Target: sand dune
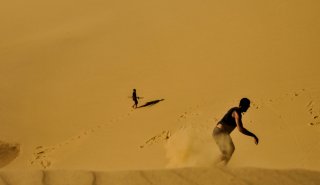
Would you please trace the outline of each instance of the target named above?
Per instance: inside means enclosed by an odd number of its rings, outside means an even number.
[[[280,0],[275,1],[237,0],[217,1],[167,0],[159,1],[141,0],[137,1],[121,0],[58,0],[52,1],[34,0],[22,1],[12,0],[3,2],[0,7],[0,140],[20,143],[16,145],[0,142],[0,184],[130,184],[305,184],[319,184],[320,158],[320,75],[319,71],[320,65],[320,1]],[[237,149],[227,169],[210,168],[219,152],[212,138],[212,129],[230,107],[237,106],[241,97],[248,97],[252,102],[251,109],[242,117],[245,127],[257,134],[261,142],[256,146],[253,141],[236,130],[231,134]],[[140,109],[132,109],[131,93],[133,88],[137,89],[138,96],[143,97],[139,103]]]
[[[254,168],[238,168],[234,169],[214,168],[185,168],[183,169],[159,170],[137,171],[124,171],[112,172],[90,171],[69,171],[63,170],[29,171],[0,171],[0,185],[114,185],[162,185],[166,184],[187,185],[218,185],[222,184],[229,185],[268,185],[272,184],[291,185],[315,185],[320,183],[320,172],[304,170],[299,170],[295,169],[291,170],[270,170]]]
[[[30,152],[26,153],[18,158],[8,169],[23,168],[44,169],[75,168],[86,169],[115,170],[128,169],[151,168],[207,166],[212,164],[218,153],[216,146],[211,136],[211,132],[214,125],[223,113],[223,109],[219,112],[211,112],[222,108],[221,101],[210,102],[203,102],[175,114],[168,114],[171,125],[157,127],[152,129],[150,133],[143,132],[137,124],[152,121],[156,117],[160,118],[164,110],[158,109],[162,107],[166,108],[167,104],[160,104],[150,108],[133,110],[104,123],[94,124],[78,133],[52,145],[37,145],[31,148]],[[317,92],[309,89],[301,89],[274,96],[262,97],[255,99],[251,108],[244,119],[248,127],[255,128],[261,139],[260,145],[254,146],[251,140],[241,135],[236,131],[232,136],[236,144],[236,151],[230,165],[238,167],[245,166],[253,166],[262,168],[300,168],[318,170],[320,165],[318,157],[319,151],[318,143],[319,125],[318,127],[320,103]],[[102,154],[96,153],[92,156],[87,152],[103,150],[110,145],[115,146],[120,143],[129,141],[125,133],[135,131],[140,135],[139,139],[132,140],[130,145],[118,146],[116,153],[123,155],[117,157],[104,152]],[[126,152],[127,148],[133,154],[132,158],[146,163],[136,164],[126,159]],[[149,164],[155,158],[162,163]],[[136,120],[134,125],[129,125],[132,119]],[[98,140],[107,142],[103,144]],[[152,115],[146,118],[146,114]],[[104,155],[109,157],[104,159]],[[113,135],[112,132],[119,135]]]

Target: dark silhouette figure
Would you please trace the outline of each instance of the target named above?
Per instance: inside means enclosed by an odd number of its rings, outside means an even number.
[[[136,90],[137,89],[133,89],[132,98],[134,102],[134,105],[131,107],[136,108],[138,107],[138,101],[139,97],[137,97]]]
[[[165,100],[163,99],[158,99],[160,100],[155,100],[147,102],[143,105],[138,107],[139,108],[150,106],[154,105],[160,102],[161,101]]]
[[[233,154],[235,149],[232,139],[230,135],[233,130],[237,127],[240,132],[245,135],[253,137],[255,141],[255,145],[259,143],[259,140],[257,136],[249,131],[245,128],[243,127],[242,120],[242,114],[247,111],[250,106],[250,100],[246,98],[242,98],[240,101],[239,107],[235,107],[231,108],[217,124],[213,131],[213,135],[214,139],[218,146],[222,154],[219,158],[216,163],[221,163],[221,161],[223,165],[227,165]]]

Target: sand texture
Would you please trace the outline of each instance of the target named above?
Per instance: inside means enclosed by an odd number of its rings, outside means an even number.
[[[292,185],[314,185],[319,184],[320,178],[320,172],[304,170],[272,170],[249,168],[230,169],[216,168],[187,168],[185,169],[163,170],[133,171],[105,172],[93,171],[67,171],[63,170],[37,171],[31,171],[27,172],[23,171],[10,171],[0,172],[0,185],[73,185],[157,185],[172,184],[183,185],[218,185],[222,184],[229,185],[267,185],[271,184]]]
[[[228,0],[224,1],[164,0],[160,1],[142,0],[135,1],[123,0],[57,0],[53,1],[33,0],[23,1],[11,0],[0,3],[0,141],[0,152],[1,184],[68,184],[62,179],[70,179],[70,184],[137,184],[257,184],[319,184],[320,158],[320,14],[320,1],[312,0],[260,0]],[[244,97],[251,99],[251,107],[243,116],[243,125],[259,137],[260,143],[256,146],[253,139],[242,134],[236,129],[231,135],[236,148],[227,168],[212,168],[213,163],[219,155],[219,151],[212,137],[212,131],[216,124],[231,107],[238,106],[239,100]],[[133,109],[132,92],[135,87],[140,98],[137,109]],[[80,182],[77,177],[85,179]]]

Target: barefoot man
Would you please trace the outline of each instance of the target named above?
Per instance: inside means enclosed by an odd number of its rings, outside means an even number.
[[[223,165],[227,165],[227,164],[231,158],[233,153],[235,149],[232,139],[230,135],[233,130],[237,127],[240,132],[245,135],[253,137],[255,141],[255,145],[259,143],[259,140],[257,136],[243,127],[242,120],[242,113],[246,112],[250,106],[250,100],[246,98],[242,98],[240,101],[239,107],[234,107],[230,109],[218,123],[214,129],[213,131],[213,135],[214,139],[218,146],[221,152],[221,155],[217,162],[218,163],[222,163]]]
[[[132,98],[134,102],[134,105],[131,107],[136,108],[138,107],[138,101],[139,97],[137,97],[136,90],[137,89],[133,89]]]

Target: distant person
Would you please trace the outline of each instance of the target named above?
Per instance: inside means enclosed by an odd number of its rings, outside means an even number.
[[[132,98],[134,102],[134,105],[131,107],[136,108],[138,107],[138,101],[139,97],[137,97],[136,90],[137,89],[133,89]]]
[[[218,160],[217,163],[222,163],[223,165],[227,165],[233,154],[235,149],[232,139],[230,135],[233,130],[237,127],[240,132],[245,135],[253,137],[256,145],[260,142],[257,136],[249,131],[245,128],[243,127],[242,120],[242,113],[246,112],[250,106],[250,100],[246,98],[242,98],[240,101],[239,107],[235,107],[231,108],[217,124],[213,131],[213,135],[214,139],[218,146],[221,152],[221,155]]]

